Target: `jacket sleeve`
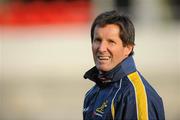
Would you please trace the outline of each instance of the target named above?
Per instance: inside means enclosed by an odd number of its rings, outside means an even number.
[[[165,116],[163,103],[162,99],[158,96],[159,97],[152,95],[150,96],[149,94],[148,99],[148,110],[149,120],[165,120]]]

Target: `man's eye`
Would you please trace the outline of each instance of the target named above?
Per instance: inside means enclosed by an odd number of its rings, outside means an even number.
[[[111,44],[115,44],[115,43],[113,40],[109,40],[110,45]]]
[[[96,38],[95,40],[94,38],[94,42],[100,42],[102,40],[98,38]]]

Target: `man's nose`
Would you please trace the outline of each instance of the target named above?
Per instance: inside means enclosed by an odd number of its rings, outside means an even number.
[[[100,43],[98,48],[99,52],[105,52],[107,49],[107,44],[104,42],[102,42]]]

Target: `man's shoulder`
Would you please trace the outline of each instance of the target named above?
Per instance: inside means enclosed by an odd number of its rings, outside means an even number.
[[[157,92],[149,82],[144,78],[140,72],[136,71],[137,72],[134,72],[128,75],[128,78],[132,85],[133,85],[133,89],[137,92],[138,91],[145,91],[149,99],[149,97],[151,97],[161,99],[161,98]]]
[[[95,94],[98,88],[96,84],[93,86],[86,92],[85,97],[85,98],[94,94]]]

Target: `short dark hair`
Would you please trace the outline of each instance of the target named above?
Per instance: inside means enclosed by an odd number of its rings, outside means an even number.
[[[129,17],[125,15],[121,14],[117,11],[113,10],[114,11],[109,11],[102,13],[96,17],[91,27],[91,41],[92,43],[94,38],[94,34],[95,28],[96,26],[103,27],[109,24],[114,24],[119,26],[120,32],[119,37],[120,37],[122,41],[124,46],[131,45],[135,46],[135,29],[133,24]],[[129,55],[129,56],[134,54],[134,53],[133,49],[130,54]]]

